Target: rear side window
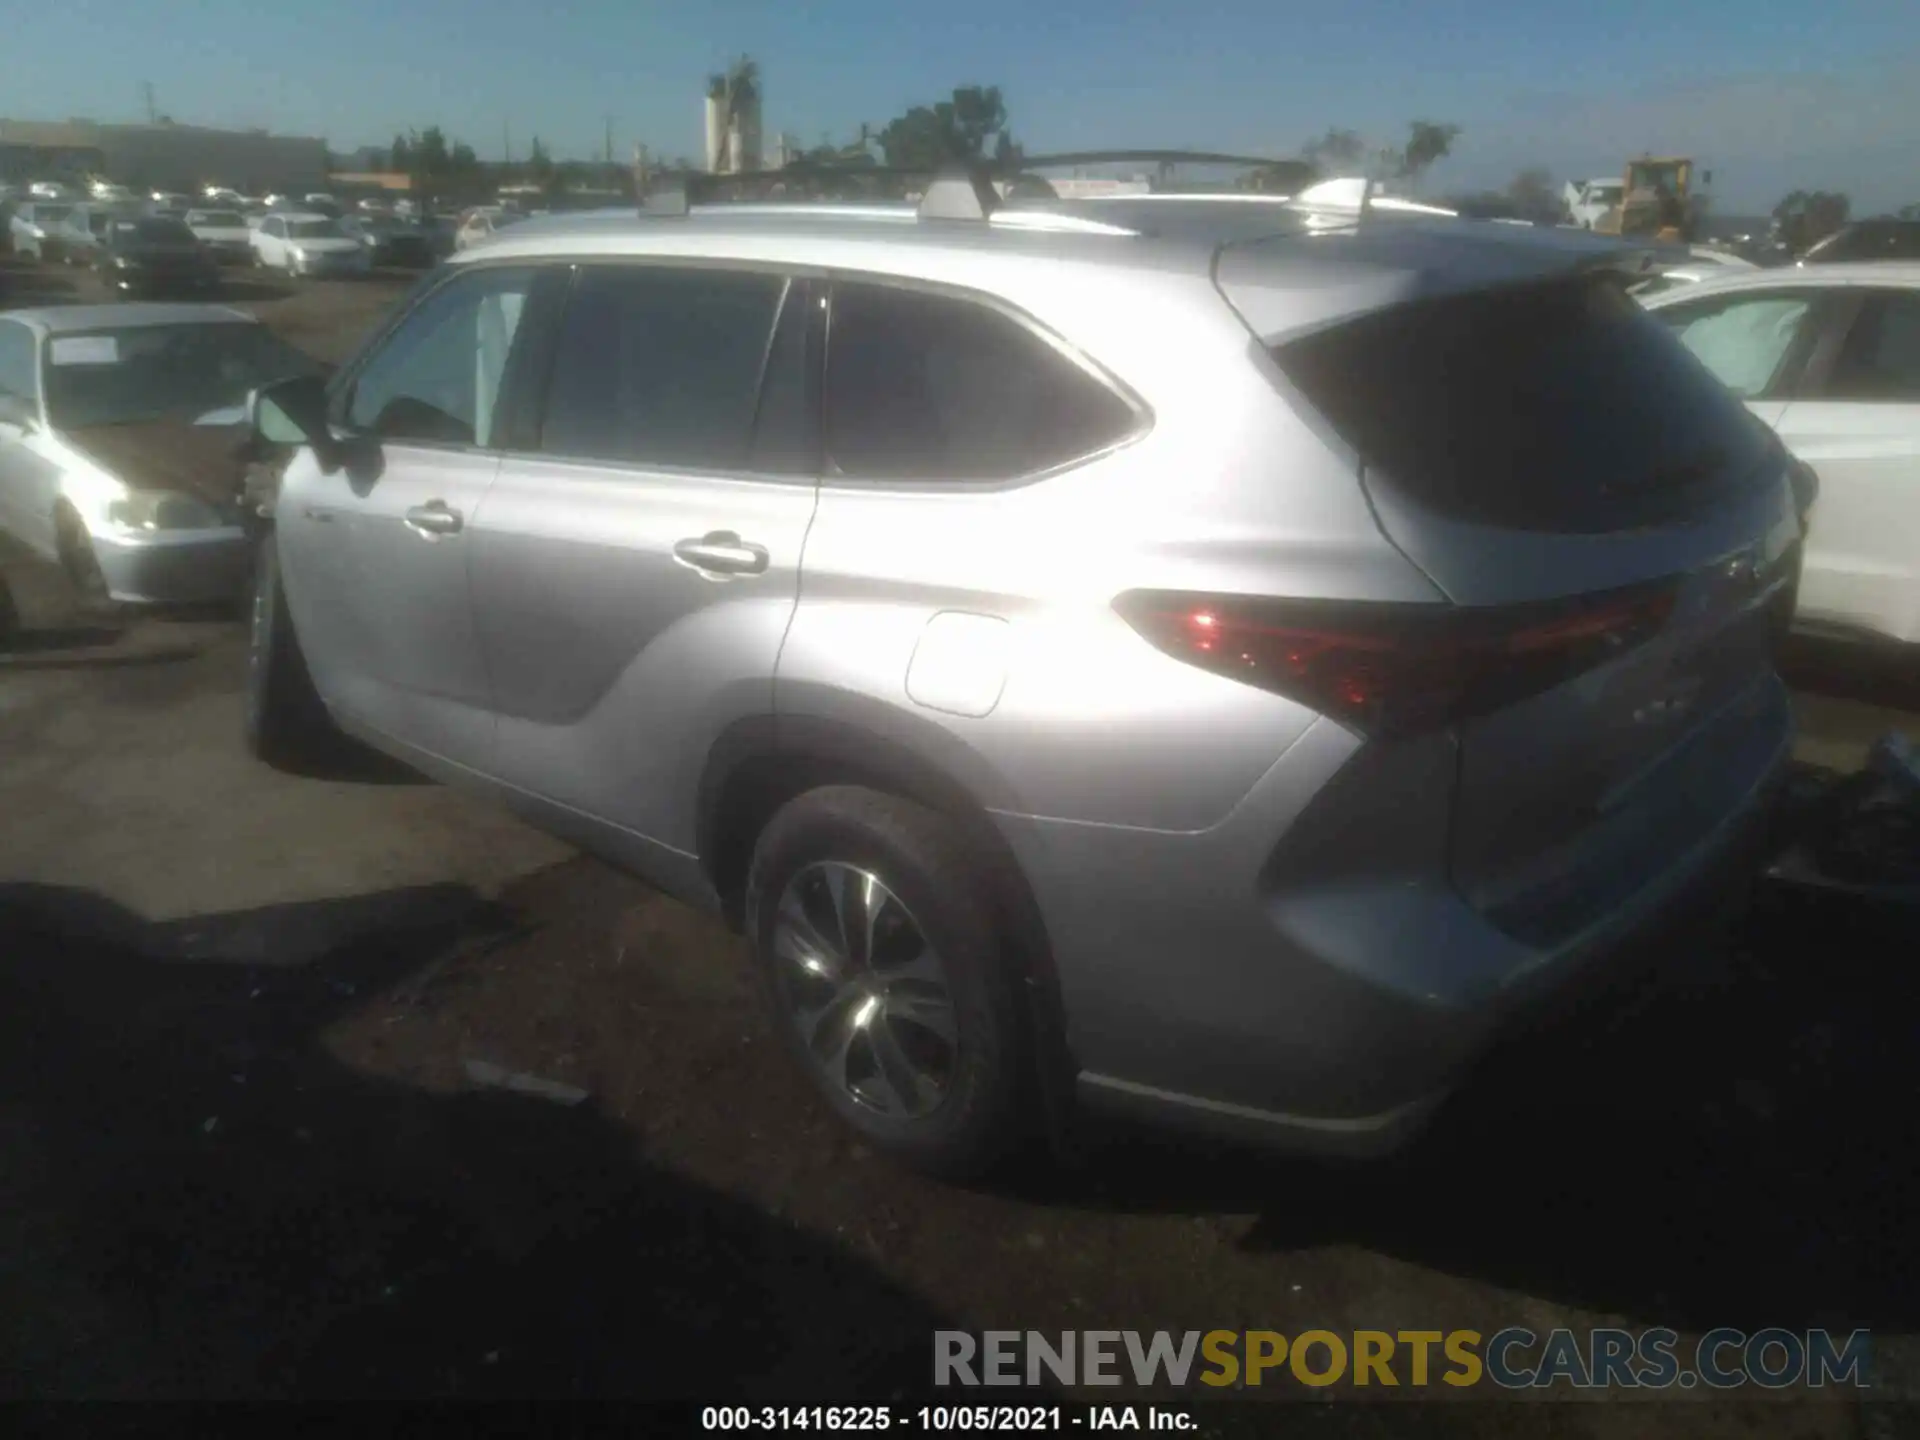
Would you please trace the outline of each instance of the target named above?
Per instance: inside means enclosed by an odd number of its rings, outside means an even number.
[[[1396,307],[1277,348],[1274,356],[1287,375],[1370,467],[1418,501],[1450,517],[1507,528],[1595,533],[1679,520],[1728,487],[1748,481],[1768,457],[1767,436],[1726,388],[1614,282],[1583,279],[1480,293]]]
[[[1666,307],[1657,312],[1658,317],[1714,376],[1742,399],[1762,398],[1784,381],[1789,361],[1808,335],[1814,292],[1804,291],[1737,295]]]
[[[1134,411],[1119,395],[1031,328],[979,302],[878,285],[843,283],[834,287],[827,362],[827,442],[830,459],[843,476],[879,480],[998,480],[1032,474],[1095,452],[1125,437],[1135,427]]]
[[[1920,402],[1920,295],[1882,292],[1868,295],[1851,328],[1825,386],[1823,398],[1834,401],[1895,402]]]
[[[541,451],[562,457],[658,466],[715,469],[747,469],[759,388],[786,280],[773,274],[636,265],[585,269],[579,277],[558,337],[541,431]]]

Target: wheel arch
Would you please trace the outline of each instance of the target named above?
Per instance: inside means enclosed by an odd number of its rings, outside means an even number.
[[[832,784],[859,784],[916,802],[950,820],[987,875],[1000,931],[1012,950],[1033,1030],[1034,1049],[1050,1133],[1057,1143],[1063,1134],[1077,1068],[1069,1051],[1061,988],[1042,911],[1017,857],[989,814],[988,800],[948,768],[914,746],[858,722],[807,715],[763,715],[736,720],[715,740],[700,778],[696,801],[696,841],[699,863],[729,925],[740,928],[747,872],[757,837],[781,806],[809,790]],[[955,741],[931,723],[917,720],[949,747]]]

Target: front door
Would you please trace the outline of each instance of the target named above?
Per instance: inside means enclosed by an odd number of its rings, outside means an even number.
[[[403,744],[470,768],[485,769],[494,739],[490,692],[469,600],[470,527],[497,469],[496,420],[521,313],[536,272],[528,267],[478,267],[433,288],[345,377],[335,394],[335,420],[352,457],[341,472],[324,476],[306,451],[297,458],[283,485],[276,519],[290,603],[317,683],[328,701],[353,719]]]
[[[1829,370],[1809,376],[1809,390],[1788,404],[1776,424],[1788,447],[1817,471],[1821,487],[1810,524],[1799,612],[1807,620],[1920,643],[1920,292],[1872,291],[1863,296]]]
[[[524,450],[507,454],[472,531],[474,606],[499,718],[498,776],[518,789],[683,854],[693,848],[693,796],[709,746],[730,721],[772,712],[775,668],[796,600],[799,565],[816,494],[815,382],[811,354],[818,312],[807,281],[764,271],[637,262],[581,265],[558,328],[544,408]]]

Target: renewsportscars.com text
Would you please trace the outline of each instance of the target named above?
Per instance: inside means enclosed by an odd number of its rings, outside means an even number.
[[[1870,1332],[1715,1329],[1689,1341],[1672,1329],[1556,1329],[1544,1334],[1513,1326],[1486,1335],[1477,1330],[1307,1330],[1291,1335],[1268,1330],[1016,1332],[935,1331],[933,1382],[942,1387],[1014,1386],[1047,1384],[1244,1388],[1264,1385],[1413,1387],[1589,1388],[1626,1389],[1869,1386]]]

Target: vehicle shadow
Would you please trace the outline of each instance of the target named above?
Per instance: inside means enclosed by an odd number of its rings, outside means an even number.
[[[1920,662],[1913,647],[1888,644],[1852,643],[1795,635],[1782,648],[1778,667],[1792,689],[1904,711],[1920,710]]]
[[[41,267],[15,265],[0,278],[0,308],[26,308],[73,303],[78,299],[78,286],[72,277]]]
[[[1419,1142],[1391,1161],[1342,1167],[1180,1144],[1118,1128],[1097,1133],[1081,1166],[1058,1181],[1061,1200],[1128,1211],[1258,1213],[1244,1247],[1287,1250],[1345,1243],[1577,1307],[1675,1327],[1818,1325],[1904,1330],[1920,1321],[1920,1233],[1911,1222],[1911,1200],[1920,1182],[1920,1048],[1913,1045],[1913,958],[1920,950],[1920,916],[1777,893],[1760,896],[1730,945],[1689,953],[1683,943],[1651,959],[1660,979],[1594,1001],[1507,1044],[1478,1070]]]
[[[294,293],[294,286],[264,281],[252,278],[238,279],[223,276],[213,297],[221,301],[245,303],[266,303],[284,299]]]
[[[328,1023],[365,1004],[436,1003],[421,975],[454,947],[486,943],[513,919],[452,885],[362,899],[365,928],[310,966],[268,972],[179,958],[182,929],[248,929],[247,913],[154,927],[85,892],[0,885],[0,1259],[14,1303],[0,1308],[0,1397],[403,1397],[620,1396],[734,1401],[911,1397],[926,1383],[937,1312],[837,1246],[653,1164],[640,1138],[595,1111],[494,1091],[436,1095],[349,1070],[327,1052]],[[273,927],[328,923],[329,901],[271,916]]]

